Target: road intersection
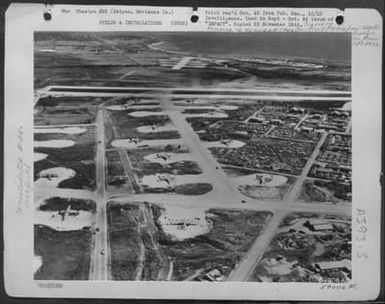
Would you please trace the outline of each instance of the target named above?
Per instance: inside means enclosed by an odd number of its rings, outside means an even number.
[[[272,215],[261,235],[257,238],[249,250],[229,276],[228,281],[243,281],[248,280],[253,270],[263,256],[283,219],[291,212],[325,213],[350,215],[351,209],[351,204],[343,203],[336,205],[330,203],[310,202],[298,202],[297,197],[301,189],[302,185],[310,170],[328,133],[326,131],[319,140],[301,173],[283,201],[273,200],[260,200],[243,196],[228,179],[221,166],[199,139],[197,135],[187,121],[179,108],[174,105],[171,99],[175,96],[175,89],[160,89],[149,90],[145,88],[139,92],[137,87],[135,92],[126,91],[127,96],[144,96],[151,97],[158,96],[161,108],[168,116],[179,132],[183,143],[193,155],[202,171],[203,177],[212,184],[213,190],[207,194],[195,196],[172,195],[168,194],[122,193],[112,193],[106,191],[106,145],[104,104],[100,105],[95,122],[97,131],[96,173],[97,189],[94,195],[97,205],[96,226],[99,230],[94,233],[93,251],[91,259],[90,280],[109,280],[109,260],[110,256],[108,240],[107,213],[106,209],[107,203],[112,201],[125,202],[133,201],[140,202],[147,202],[169,206],[183,206],[187,208],[198,208],[209,209],[214,207],[227,208],[233,208],[270,211]],[[108,92],[104,92],[102,87],[96,92],[84,92],[84,87],[71,87],[58,91],[51,88],[45,90],[45,94],[51,94],[55,96],[83,96],[87,94],[94,96],[115,94]],[[327,98],[331,100],[350,98],[340,92],[318,92],[320,100]],[[260,98],[258,94],[250,91],[245,95],[240,94],[241,98],[248,96],[254,99]],[[212,98],[222,91],[212,88],[212,94],[202,94],[201,95]],[[300,99],[305,97],[317,99],[317,92],[306,95],[297,94]],[[227,98],[233,98],[234,94],[241,93],[237,90],[229,90]],[[268,94],[262,98],[276,100],[277,95]],[[296,98],[294,92],[288,92],[287,99]],[[285,98],[284,92],[279,92],[278,97]],[[209,89],[200,90],[204,93]],[[183,89],[182,96],[186,93]]]

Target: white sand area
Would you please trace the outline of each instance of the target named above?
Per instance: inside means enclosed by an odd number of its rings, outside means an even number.
[[[195,117],[212,118],[227,118],[228,116],[228,114],[220,112],[208,112],[208,113],[190,114],[185,114],[186,117]]]
[[[350,102],[346,102],[340,109],[340,110],[347,111],[351,111],[352,107],[352,103]]]
[[[151,111],[136,111],[128,113],[129,116],[136,117],[144,117],[157,115],[158,116],[166,116],[167,114],[163,112],[157,111],[159,112]]]
[[[80,230],[84,227],[93,225],[95,221],[95,216],[93,213],[86,211],[79,211],[73,212],[65,215],[63,220],[63,215],[56,211],[35,211],[34,218],[35,224],[39,224],[44,225],[56,230],[61,231],[69,231]]]
[[[121,105],[113,105],[106,108],[109,110],[116,111],[129,110],[127,109],[145,110],[151,110],[160,109],[159,106],[155,105],[145,105],[147,104],[140,105],[136,105],[125,104]]]
[[[145,146],[157,146],[176,145],[182,145],[183,143],[181,139],[170,139],[148,140],[142,140],[138,141],[131,139],[120,139],[118,140],[114,140],[111,144],[113,147],[118,148],[136,149]]]
[[[250,185],[263,186],[276,187],[282,185],[283,185],[287,182],[288,178],[284,176],[267,174],[263,173],[255,173],[249,175],[233,177],[232,179],[235,184],[238,185]]]
[[[33,260],[33,269],[34,273],[36,273],[42,265],[42,257],[38,255],[34,255]]]
[[[164,232],[172,236],[172,238],[180,241],[185,239],[192,238],[205,233],[209,232],[212,226],[210,221],[207,221],[204,210],[196,208],[187,208],[167,207],[164,213],[160,216],[159,220],[161,225]]]
[[[34,141],[34,147],[38,147],[53,148],[58,148],[69,147],[75,145],[75,142],[71,140],[50,140],[46,141]]]
[[[34,162],[36,162],[44,159],[48,157],[48,155],[49,154],[43,153],[34,152]]]
[[[58,127],[53,128],[49,127],[46,127],[42,128],[36,128],[34,129],[34,133],[38,134],[41,133],[45,134],[48,133],[53,133],[58,134],[56,133],[65,134],[81,134],[86,132],[87,130],[86,128],[74,127],[62,127],[58,128]]]
[[[234,105],[186,105],[188,106],[183,105],[179,105],[182,109],[186,110],[203,109],[203,110],[205,109],[209,111],[222,110],[234,110],[238,109],[238,106]]]
[[[52,168],[44,170],[39,173],[39,177],[40,178],[35,181],[35,187],[57,187],[60,182],[75,176],[76,172],[73,170],[68,168],[62,167],[54,167],[56,168]]]
[[[204,142],[201,143],[203,144],[207,147],[213,147],[230,148],[238,148],[244,146],[245,144],[244,142],[237,140],[224,140],[220,141]]]
[[[150,175],[146,175],[142,178],[140,180],[141,184],[147,186],[151,188],[162,188],[173,187],[184,184],[192,183],[196,183],[203,182],[202,180],[202,176],[200,174],[196,175],[187,175],[189,174],[184,175],[162,174],[156,173],[158,174]]]
[[[162,125],[153,125],[141,126],[137,128],[137,131],[143,133],[154,133],[168,131],[174,131],[176,130],[175,126],[169,123],[168,124]]]
[[[265,269],[268,273],[268,274],[273,276],[280,275],[280,276],[287,275],[291,274],[295,270],[301,277],[306,275],[309,271],[300,266],[299,266],[297,261],[289,262],[284,258],[283,258],[278,261],[276,259],[272,258],[273,259],[265,259],[261,261],[262,267],[263,265]]]
[[[223,105],[219,106],[219,109],[224,110],[234,110],[238,109],[238,106],[232,105]]]
[[[159,153],[155,153],[144,156],[144,159],[149,160],[147,161],[154,162],[163,164],[167,164],[175,162],[189,160],[193,160],[192,155],[189,153],[177,153],[161,152]]]
[[[217,107],[209,105],[196,105],[194,106],[183,106],[182,109],[187,110],[201,109],[205,110],[205,109],[209,111],[210,110],[216,110],[217,108]]]

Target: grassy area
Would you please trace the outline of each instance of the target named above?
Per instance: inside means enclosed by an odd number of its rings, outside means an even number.
[[[117,190],[117,189],[125,191],[130,194],[133,191],[131,183],[129,183],[122,163],[119,155],[117,151],[107,151],[106,155],[107,159],[107,171],[106,182],[107,190]]]
[[[302,201],[315,202],[325,202],[329,200],[333,202],[332,198],[320,190],[315,187],[312,181],[305,181],[302,186],[298,199]]]
[[[238,190],[244,195],[252,198],[261,199],[273,199],[282,200],[291,187],[295,183],[296,178],[292,176],[282,174],[282,176],[288,177],[286,183],[282,185],[273,187],[269,186],[249,185],[239,185]],[[256,170],[241,168],[229,167],[223,166],[224,170],[226,174],[233,178],[235,177],[248,175],[253,174],[263,173],[263,172]],[[270,174],[269,172],[264,174]],[[275,173],[271,173],[274,175]]]
[[[141,117],[135,117],[129,116],[129,113],[137,110],[129,109],[131,110],[117,111],[110,111],[110,115],[112,120],[112,123],[115,127],[116,133],[112,140],[117,139],[138,138],[143,140],[162,139],[171,139],[180,138],[179,132],[175,130],[169,131],[158,132],[150,133],[143,133],[138,131],[137,128],[141,126],[163,125],[171,122],[167,115],[156,115]],[[155,108],[150,111],[161,111]]]
[[[68,162],[55,162],[49,155],[49,157],[41,161],[34,163],[34,180],[38,179],[38,173],[46,169],[57,167],[65,167],[73,170],[76,172],[75,176],[65,180],[61,181],[58,186],[60,188],[84,189],[93,190],[96,188],[95,175],[95,165],[93,161],[90,163]]]
[[[56,97],[48,96],[46,97],[40,98],[35,107],[34,124],[37,125],[79,124],[85,124],[94,123],[96,116],[98,105],[107,99],[91,97]]]
[[[96,186],[95,177],[95,164],[94,160],[96,149],[96,143],[87,143],[83,144],[77,144],[73,146],[57,149],[59,148],[35,148],[36,152],[44,153],[48,154],[48,157],[40,161],[34,163],[34,180],[37,179],[40,172],[46,169],[57,167],[65,167],[73,170],[76,172],[75,176],[63,181],[59,183],[59,188],[87,189],[94,190]]]
[[[167,264],[162,260],[164,259],[168,260],[168,258],[163,252],[161,248],[160,250],[156,241],[156,235],[153,235],[146,231],[142,233],[142,240],[144,245],[145,253],[145,257],[143,267],[142,280],[149,281],[160,280],[165,277],[164,273],[167,268]]]
[[[314,183],[315,186],[325,188],[332,193],[333,193],[334,197],[340,200],[349,201],[351,201],[352,185],[350,184],[339,183],[338,181],[333,181],[329,182],[325,181],[315,180]]]
[[[153,204],[149,205],[145,203],[140,206],[133,203],[120,204],[116,203],[108,203],[108,223],[109,227],[112,264],[112,275],[115,280],[134,280],[139,269],[141,250],[145,249],[142,267],[142,272],[139,276],[141,280],[164,280],[168,273],[169,263],[173,262],[173,269],[172,280],[183,280],[200,271],[207,272],[215,268],[220,269],[223,274],[227,276],[237,262],[249,248],[264,227],[269,217],[270,212],[263,212],[240,210],[212,209],[207,212],[206,218],[212,222],[212,229],[206,234],[182,241],[176,241],[164,233],[158,220],[165,209]],[[153,220],[145,217],[144,212],[147,208],[147,214],[153,214]]]
[[[295,178],[293,178],[292,177],[293,181],[280,186],[274,187],[264,186],[244,185],[238,186],[238,190],[243,194],[248,197],[249,197],[257,199],[272,199],[281,200],[283,199],[290,188]]]
[[[83,133],[75,134],[49,133],[34,133],[34,140],[37,141],[58,140],[70,140],[74,141],[78,144],[89,144],[95,142],[96,138],[96,129],[92,126],[88,126],[82,127],[81,125],[80,129],[84,129],[87,130]],[[50,130],[52,128],[46,128],[42,128],[45,129]],[[69,126],[71,127],[69,128],[75,128],[73,127]],[[55,127],[51,127],[53,128],[57,128]]]
[[[225,276],[229,275],[235,265],[249,248],[255,239],[263,229],[270,214],[269,212],[262,212],[242,210],[214,209],[207,210],[206,218],[212,222],[212,228],[208,233],[183,241],[174,241],[168,235],[164,234],[159,223],[157,223],[159,231],[159,242],[172,260],[174,265],[173,280],[184,280],[200,271],[204,273],[216,268]],[[159,207],[153,206],[154,210],[155,218],[159,217],[161,213]]]
[[[96,150],[96,143],[90,143],[88,144],[77,144],[73,146],[69,147],[64,147],[59,149],[57,148],[47,148],[43,147],[35,148],[35,152],[45,153],[49,155],[46,159],[49,160],[60,163],[73,162],[81,162],[93,160]]]
[[[139,164],[137,163],[133,163],[133,167],[134,167],[136,172],[139,177],[143,177],[145,175],[150,175],[158,173],[163,173],[179,175],[192,174],[201,174],[202,172],[197,163],[193,161],[179,161],[174,163],[165,164],[145,162]]]
[[[201,195],[209,192],[212,191],[213,187],[211,184],[207,183],[192,183],[190,184],[186,184],[180,185],[175,187],[175,192],[176,194],[187,195]]]
[[[125,175],[124,167],[123,166],[120,162],[116,162],[112,163],[109,162],[107,167],[107,171],[109,176],[121,175]]]
[[[351,201],[351,185],[340,183],[336,181],[328,182],[330,181],[324,181],[317,180],[313,181],[306,181],[303,185],[299,196],[299,200],[311,202],[330,202],[337,203],[343,201]]]
[[[169,145],[167,146],[144,147],[140,148],[134,150],[136,151],[128,151],[130,159],[132,162],[139,163],[143,162],[145,163],[149,163],[153,164],[149,161],[144,159],[145,156],[148,155],[156,153],[165,153],[163,152],[172,153],[185,153],[189,152],[187,148],[183,146]]]
[[[207,183],[192,183],[188,184],[184,184],[175,186],[176,187],[170,186],[166,188],[164,187],[153,188],[155,187],[149,187],[146,185],[142,186],[145,193],[174,193],[184,195],[202,195],[212,191],[213,188],[211,184]]]
[[[45,201],[43,205],[40,205],[39,210],[44,211],[58,211],[65,210],[70,206],[71,206],[71,210],[86,211],[88,211],[94,213],[96,212],[96,204],[94,201],[90,200],[78,199],[70,198],[54,197],[53,197],[46,200]]]
[[[134,204],[128,204],[109,203],[107,207],[111,254],[111,269],[113,280],[158,280],[164,270],[165,265],[163,262],[164,256],[156,246],[156,236],[151,229],[155,224],[151,223],[152,219],[145,220],[143,210],[149,207],[146,203],[141,206]]]
[[[39,280],[88,280],[90,263],[90,252],[92,236],[90,231],[87,230],[59,232],[43,225],[34,225],[34,250],[35,254],[41,256],[43,263],[40,269],[34,274],[34,279]]]
[[[187,160],[164,164],[149,161],[143,158],[149,154],[169,152],[176,153],[184,153],[188,152],[186,148],[182,147],[179,148],[175,146],[170,146],[168,147],[160,148],[160,147],[137,149],[133,151],[127,151],[128,154],[133,167],[137,173],[138,177],[142,177],[145,175],[150,175],[158,173],[163,173],[179,175],[190,174],[201,174],[202,172],[200,168],[196,162]]]
[[[140,231],[139,233],[138,225],[140,210],[138,206],[126,204],[124,205],[114,205],[110,203],[107,206],[108,226],[108,230],[110,242],[111,258],[111,275],[114,280],[135,280],[135,274],[139,265],[139,251],[141,240]]]

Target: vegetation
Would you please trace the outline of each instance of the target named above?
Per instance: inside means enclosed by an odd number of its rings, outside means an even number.
[[[57,231],[42,225],[34,225],[34,250],[35,254],[42,257],[42,265],[38,271],[34,274],[34,279],[39,280],[88,280],[89,276],[90,258],[90,252],[92,236],[90,231],[86,230],[70,231]]]
[[[170,164],[150,163],[151,162],[133,163],[136,170],[137,175],[141,177],[147,175],[152,175],[157,173],[162,174],[164,173],[169,174],[181,175],[190,174],[194,175],[195,174],[201,174],[202,172],[197,163],[193,161],[177,161],[179,162],[168,163]]]
[[[352,188],[351,184],[346,184],[335,181],[328,182],[316,180],[314,183],[317,186],[326,188],[333,193],[335,197],[342,200],[351,201],[351,196]]]
[[[159,231],[159,242],[172,260],[174,265],[173,280],[184,280],[188,278],[196,277],[202,272],[207,272],[215,268],[219,269],[225,277],[229,274],[235,265],[249,248],[255,239],[263,229],[270,214],[269,212],[262,212],[243,210],[211,209],[207,211],[207,218],[212,224],[212,229],[207,233],[188,240],[180,241],[173,240],[162,231],[160,224],[156,221]],[[157,208],[153,213],[155,218],[159,217],[162,211]]]
[[[40,161],[34,163],[34,180],[38,179],[40,172],[47,169],[57,167],[65,167],[73,170],[77,173],[74,176],[59,183],[59,188],[85,189],[94,190],[96,186],[95,177],[95,164],[94,160],[96,148],[96,143],[81,143],[73,146],[58,149],[56,148],[35,148],[36,152],[44,153],[48,154],[48,157]]]
[[[70,198],[54,197],[53,197],[46,200],[45,201],[43,205],[40,205],[39,210],[44,211],[58,211],[65,210],[70,206],[71,206],[71,210],[84,211],[88,211],[94,213],[96,212],[96,204],[94,201],[90,200],[78,199]]]
[[[167,115],[156,115],[141,117],[134,117],[127,115],[134,110],[130,110],[116,111],[111,111],[110,114],[113,124],[115,128],[116,132],[113,139],[117,139],[138,138],[143,140],[160,139],[174,139],[180,137],[179,132],[175,130],[149,133],[143,133],[138,131],[137,128],[141,126],[163,125],[171,122]],[[152,112],[156,109],[151,109]],[[155,111],[159,111],[159,109]]]
[[[201,195],[210,192],[213,188],[211,184],[207,183],[193,183],[189,184],[185,184],[181,185],[175,187],[175,192],[176,194],[187,195]]]
[[[135,274],[139,265],[139,251],[141,239],[140,238],[140,234],[138,230],[138,219],[137,215],[139,214],[140,210],[138,206],[126,204],[124,205],[115,205],[107,204],[108,226],[108,230],[110,243],[111,257],[111,275],[114,280],[135,280]]]

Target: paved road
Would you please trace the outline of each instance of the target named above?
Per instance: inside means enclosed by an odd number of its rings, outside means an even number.
[[[289,193],[287,197],[286,198],[287,201],[291,202],[295,200],[297,195],[298,195],[302,186],[303,182],[306,178],[319,152],[321,147],[325,141],[326,138],[328,134],[327,132],[324,132],[321,137],[312,153],[305,166],[302,170],[301,174],[297,179]]]
[[[198,136],[187,122],[184,116],[170,100],[164,97],[160,97],[160,104],[164,112],[168,114],[171,120],[180,134],[184,145],[185,145],[198,163],[202,171],[202,180],[205,179],[209,181],[213,186],[213,193],[228,198],[230,198],[237,202],[241,201],[239,192],[234,187],[221,169],[221,166],[212,155],[207,148],[204,147]]]
[[[94,248],[91,260],[91,269],[90,280],[108,280],[108,258],[109,252],[107,244],[107,232],[108,234],[107,225],[105,197],[105,144],[104,119],[102,104],[101,105],[96,118],[97,130],[97,142],[96,169],[97,195],[96,199],[97,205],[96,226],[100,230],[95,234],[94,243]],[[106,254],[101,254],[103,250]]]
[[[191,98],[223,98],[260,100],[262,98],[265,100],[277,100],[290,101],[305,100],[334,101],[338,100],[345,101],[351,101],[351,92],[345,91],[317,90],[307,90],[259,89],[240,89],[196,87],[189,88],[181,87],[168,88],[162,87],[105,87],[83,86],[48,86],[39,90],[36,94],[39,96],[45,96],[49,95],[56,96],[109,96],[113,97],[120,96],[159,96],[160,93],[169,97],[173,96]]]
[[[196,196],[188,196],[164,194],[109,194],[105,192],[105,138],[103,110],[101,106],[96,117],[98,146],[96,160],[96,173],[97,189],[96,193],[97,211],[96,227],[100,230],[95,236],[94,250],[91,259],[90,279],[95,280],[108,280],[108,263],[109,251],[107,238],[106,203],[111,200],[124,202],[131,201],[149,202],[173,206],[183,206],[187,208],[200,208],[207,209],[215,207],[230,208],[238,208],[256,210],[268,210],[272,212],[273,216],[265,228],[264,232],[258,237],[246,255],[230,275],[229,280],[236,281],[247,280],[268,247],[275,232],[285,215],[291,212],[311,212],[320,213],[351,214],[351,204],[344,204],[334,205],[327,203],[303,202],[296,202],[295,199],[308,172],[317,155],[322,144],[326,137],[326,132],[321,138],[298,179],[292,188],[286,200],[280,201],[258,200],[242,196],[229,181],[219,165],[208,150],[204,147],[196,134],[180,112],[169,99],[175,93],[166,88],[139,88],[139,96],[159,96],[160,92],[162,97],[160,101],[161,107],[169,114],[170,118],[180,133],[183,141],[199,164],[204,174],[213,185],[214,190],[204,195]],[[316,99],[323,98],[334,100],[339,97],[326,97],[328,91],[314,91],[309,95],[302,95],[302,90],[297,97],[292,97],[299,99],[303,97]],[[229,95],[222,95],[228,97],[232,94],[238,98],[251,98],[258,99],[258,90],[249,91],[250,96],[239,94],[238,90],[226,90]],[[67,91],[52,93],[60,95],[82,95],[81,89],[75,92]],[[216,94],[205,95],[206,88],[201,91],[203,96],[211,98],[221,96]],[[348,98],[346,94],[351,92],[341,92],[341,98]],[[98,92],[84,93],[98,97]],[[335,96],[339,93],[330,91],[330,96]],[[128,91],[127,95],[133,95],[137,94]],[[246,203],[241,204],[239,199],[243,199]],[[105,250],[106,254],[102,255],[101,250]],[[221,92],[221,89],[211,91]],[[117,93],[107,93],[116,96]],[[296,91],[289,91],[295,95]]]
[[[108,196],[107,201],[127,202],[131,201],[142,202],[148,202],[168,206],[191,208],[200,208],[204,209],[217,208],[235,208],[253,210],[265,210],[274,212],[279,210],[283,210],[289,212],[300,212],[323,213],[351,215],[351,203],[345,203],[335,204],[324,202],[295,202],[264,200],[259,200],[245,197],[245,203],[240,203],[224,196],[213,195],[211,192],[205,195],[193,196],[188,196],[168,194],[154,194],[148,193],[128,195],[126,194],[112,194]]]
[[[283,219],[291,212],[295,211],[294,204],[299,205],[295,201],[301,189],[302,185],[318,154],[320,149],[326,138],[328,133],[325,132],[320,139],[317,144],[301,173],[290,190],[283,202],[287,204],[286,208],[280,208],[275,210],[273,217],[268,223],[264,231],[257,238],[245,256],[241,260],[238,266],[235,267],[227,280],[230,281],[247,281],[263,256],[269,245],[274,237],[275,233]],[[311,211],[312,207],[316,207],[316,204],[310,203],[309,204],[299,209],[302,211]],[[328,208],[326,204],[322,204],[317,208],[321,208],[321,212],[325,213],[327,209],[336,209],[334,208]],[[351,208],[349,204],[347,211],[350,213]]]
[[[227,281],[243,281],[247,280],[250,276],[270,244],[275,235],[276,231],[280,224],[287,214],[286,211],[281,210],[275,212],[261,235],[258,236],[256,240],[237,266],[233,270],[228,277]]]
[[[188,64],[188,62],[192,59],[194,58],[192,57],[183,57],[178,63],[171,68],[173,70],[178,70],[182,68]]]

